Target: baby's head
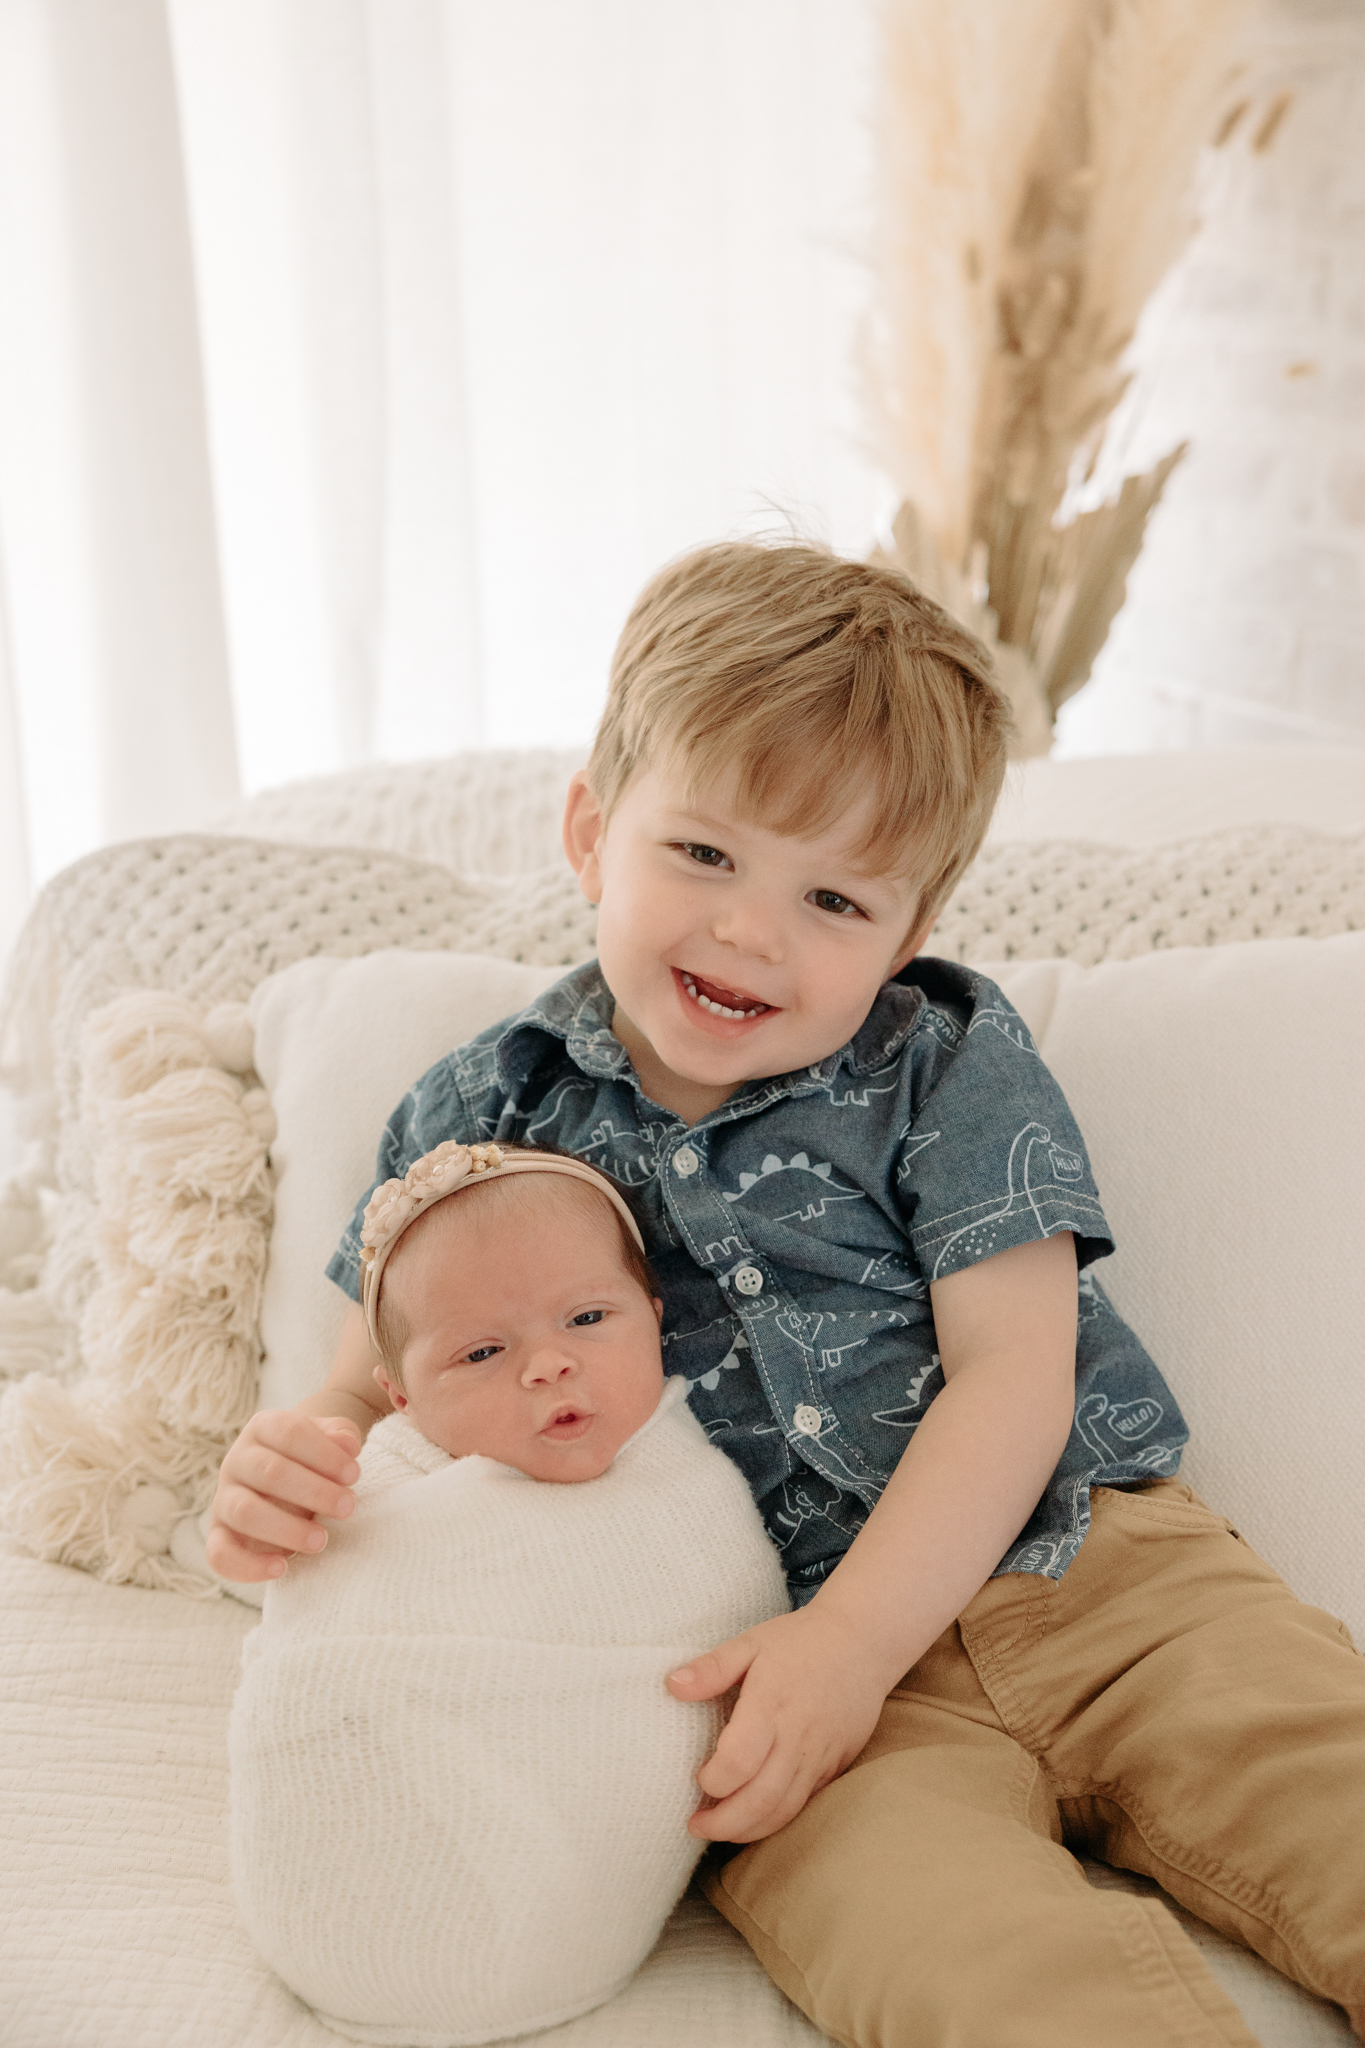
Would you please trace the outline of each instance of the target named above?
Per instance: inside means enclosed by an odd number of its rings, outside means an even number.
[[[980,846],[1004,776],[1010,720],[985,649],[892,567],[844,560],[817,546],[732,543],[700,550],[665,569],[637,600],[615,654],[608,702],[586,771],[570,787],[564,841],[585,893],[598,905],[601,970],[617,1002],[616,1026],[648,1088],[651,1070],[722,1090],[748,1078],[796,1071],[835,1052],[863,1023],[879,989],[920,947],[949,892]]]
[[[562,1155],[503,1146],[466,1147],[449,1141],[375,1192],[366,1210],[363,1300],[372,1341],[381,1358],[375,1379],[429,1440],[455,1457],[480,1453],[544,1481],[595,1479],[656,1409],[663,1387],[657,1290],[635,1222],[610,1181],[582,1162]]]

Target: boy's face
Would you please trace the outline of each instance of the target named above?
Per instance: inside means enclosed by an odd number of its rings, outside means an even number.
[[[780,835],[738,814],[724,788],[709,788],[692,804],[681,798],[682,778],[646,770],[629,787],[606,824],[582,775],[570,786],[564,840],[586,896],[599,904],[598,947],[603,974],[617,1002],[614,1033],[626,1045],[648,1096],[691,1121],[717,1106],[744,1080],[794,1071],[820,1061],[848,1041],[864,1021],[881,986],[915,954],[933,920],[914,928],[918,892],[912,879],[869,875],[854,866],[846,849],[857,844],[862,817],[855,811],[836,829],[808,837]]]
[[[663,1390],[658,1301],[651,1301],[623,1263],[617,1230],[604,1201],[591,1194],[566,1200],[547,1190],[528,1197],[544,1217],[506,1208],[474,1191],[445,1202],[411,1244],[395,1248],[383,1284],[397,1286],[408,1337],[403,1352],[404,1389],[380,1366],[375,1376],[426,1437],[453,1456],[483,1454],[540,1480],[574,1482],[600,1477],[623,1444],[652,1416]]]

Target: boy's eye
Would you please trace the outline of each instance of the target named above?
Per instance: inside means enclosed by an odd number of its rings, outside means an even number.
[[[466,1362],[475,1363],[483,1362],[497,1355],[503,1347],[495,1345],[480,1347],[466,1354]]]
[[[683,849],[691,859],[704,866],[715,868],[719,868],[728,864],[728,857],[721,851],[713,847],[693,842],[681,842]]]
[[[575,1326],[589,1326],[600,1322],[603,1318],[603,1311],[595,1309],[577,1314],[572,1320]]]
[[[849,914],[861,915],[859,907],[850,900],[836,892],[829,890],[814,890],[811,899],[818,908],[840,916]]]

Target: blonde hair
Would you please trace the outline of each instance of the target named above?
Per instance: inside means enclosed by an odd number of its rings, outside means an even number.
[[[773,831],[810,835],[827,829],[870,789],[873,799],[865,829],[849,855],[872,873],[917,875],[922,916],[939,907],[980,847],[1002,783],[1011,728],[1007,700],[994,682],[988,650],[893,567],[844,559],[813,543],[742,541],[702,548],[669,565],[647,585],[630,613],[614,654],[608,699],[588,765],[587,778],[607,818],[635,775],[672,757],[683,765],[689,798],[717,777],[737,776],[736,800],[743,811]]]
[[[612,1202],[603,1200],[587,1183],[566,1181],[558,1176],[536,1176],[534,1186],[528,1189],[525,1179],[490,1178],[463,1199],[476,1199],[485,1213],[491,1200],[527,1212],[536,1200],[545,1198],[571,1203],[590,1203],[593,1214],[600,1214],[604,1228],[614,1225],[621,1252],[621,1263],[627,1278],[640,1287],[651,1301],[660,1294],[659,1285],[648,1259]],[[375,1312],[375,1348],[389,1376],[401,1391],[407,1391],[403,1373],[403,1354],[413,1334],[400,1297],[389,1283],[380,1290]],[[409,1226],[389,1262],[390,1267],[433,1218],[449,1210],[458,1195],[452,1194],[434,1205]],[[536,1154],[571,1157],[551,1145],[534,1148]],[[500,1149],[509,1156],[530,1149],[503,1145]]]

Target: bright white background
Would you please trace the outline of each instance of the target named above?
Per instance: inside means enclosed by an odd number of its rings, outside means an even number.
[[[0,0],[0,958],[41,880],[98,844],[202,824],[257,787],[377,757],[431,756],[470,744],[583,743],[596,719],[615,632],[640,583],[668,555],[731,531],[795,521],[860,554],[890,507],[874,459],[860,447],[857,337],[874,285],[873,129],[904,111],[881,96],[871,0],[345,0]],[[1103,471],[1110,484],[1189,437],[1093,683],[1062,714],[1061,754],[1275,740],[1365,744],[1365,10],[1358,0],[1263,0],[1244,75],[1251,114],[1204,173],[1205,228],[1151,304],[1134,352],[1138,375]]]
[[[794,519],[851,552],[870,545],[883,489],[858,447],[853,343],[866,288],[871,23],[862,0],[693,0],[686,9],[623,0],[167,0],[0,0],[0,268],[16,284],[0,353],[0,532],[10,691],[0,691],[0,799],[9,927],[35,883],[105,839],[192,826],[252,789],[380,755],[402,759],[471,744],[571,743],[591,734],[616,633],[638,586],[670,554],[730,531]]]
[[[1137,373],[1112,435],[1107,478],[1145,468],[1184,439],[1190,451],[1171,478],[1129,583],[1129,598],[1087,686],[1058,719],[1058,757],[1249,744],[1365,745],[1365,7],[1360,0],[1266,0],[1254,16],[1239,86],[1248,110],[1226,147],[1205,157],[1198,186],[1204,227],[1149,301],[1132,354]]]

